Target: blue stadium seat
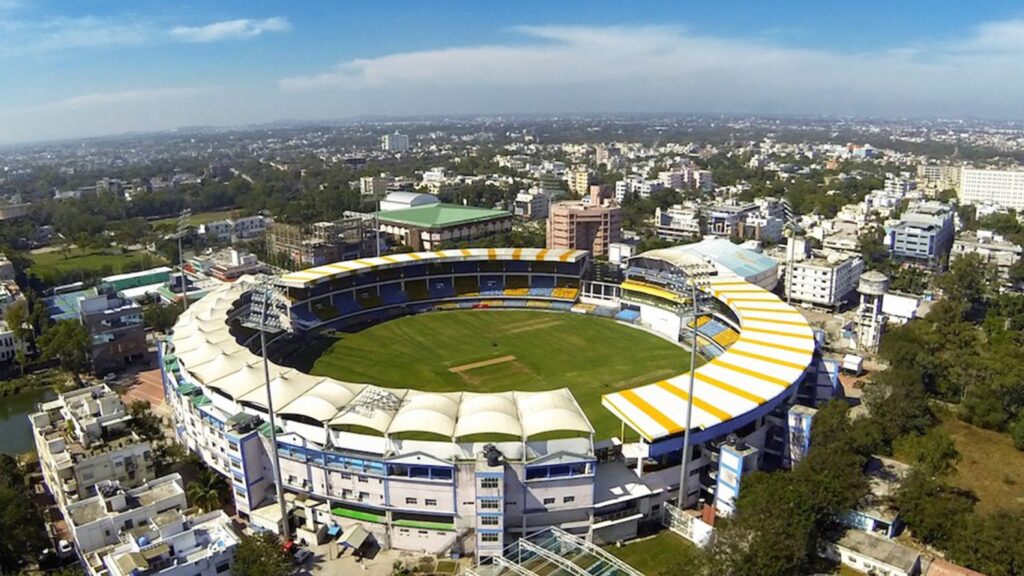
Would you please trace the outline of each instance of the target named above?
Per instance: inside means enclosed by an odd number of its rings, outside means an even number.
[[[501,276],[483,275],[480,278],[480,294],[483,296],[502,296],[504,292],[504,283]]]
[[[455,296],[455,290],[451,278],[433,278],[429,280],[429,289],[431,297],[435,299],[450,298]]]
[[[333,299],[334,306],[338,309],[342,316],[347,316],[355,313],[361,310],[361,307],[354,299],[351,292],[340,295],[335,295]]]
[[[551,276],[538,276],[534,275],[532,279],[531,287],[542,288],[553,288],[555,285],[555,278]]]
[[[379,286],[381,300],[384,304],[391,305],[395,305],[403,303],[407,301],[408,297],[402,289],[400,283],[392,283]]]
[[[640,314],[637,310],[627,310],[620,310],[615,316],[616,319],[627,322],[635,322],[639,318]]]

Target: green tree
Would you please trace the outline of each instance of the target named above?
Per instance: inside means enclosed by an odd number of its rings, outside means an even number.
[[[16,343],[16,360],[23,374],[28,361],[26,349],[31,346],[34,335],[31,324],[28,301],[23,299],[14,302],[6,310],[4,319],[8,327],[13,333]]]
[[[279,536],[270,532],[263,532],[253,535],[243,535],[235,552],[234,560],[231,570],[232,576],[289,576],[293,570],[292,559],[283,548]]]
[[[894,444],[894,451],[907,457],[924,473],[933,476],[942,476],[952,471],[955,465],[960,459],[960,455],[950,434],[942,428],[933,427],[924,434],[913,433],[897,440]]]
[[[181,306],[156,302],[145,306],[143,312],[144,322],[147,327],[159,332],[166,333],[173,327],[179,316],[182,310]]]
[[[974,496],[967,492],[951,488],[922,469],[914,469],[902,483],[895,497],[895,503],[905,521],[916,538],[928,544],[933,544],[944,548],[954,540],[960,526],[972,513],[975,500]]]
[[[86,328],[78,320],[64,320],[49,328],[40,338],[39,342],[44,358],[49,359],[55,358],[59,360],[60,366],[69,372],[77,379],[83,374],[89,371],[90,367],[91,338]]]
[[[16,460],[11,456],[0,454],[0,534],[4,534],[0,541],[0,573],[19,573],[19,569],[27,563],[37,558],[48,541],[41,513],[30,496],[24,475]]]
[[[135,432],[145,439],[151,441],[161,440],[164,436],[163,431],[159,417],[152,412],[150,402],[143,400],[136,400],[127,405],[127,409],[128,413],[132,418],[130,425]]]
[[[195,479],[189,483],[187,491],[188,498],[193,505],[207,512],[221,508],[222,504],[222,493],[225,487],[224,479],[219,475],[208,469],[203,468],[199,473]]]

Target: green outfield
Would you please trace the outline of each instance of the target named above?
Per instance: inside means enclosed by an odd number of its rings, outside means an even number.
[[[619,420],[599,404],[601,395],[675,375],[689,369],[689,353],[662,338],[603,318],[567,313],[509,310],[467,310],[423,314],[389,321],[354,334],[342,334],[313,364],[311,373],[353,382],[369,382],[385,386],[414,388],[429,391],[495,392],[513,390],[533,391],[569,387],[602,439],[620,434]]]
[[[71,248],[65,254],[58,250],[29,255],[32,262],[29,271],[44,279],[57,275],[72,275],[80,273],[84,276],[98,274],[112,275],[128,271],[163,265],[165,261],[160,257],[144,251],[124,251],[118,248],[100,249],[89,249]]]

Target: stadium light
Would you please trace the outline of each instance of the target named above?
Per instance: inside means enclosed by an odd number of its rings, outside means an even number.
[[[283,328],[279,314],[268,317],[268,311],[274,306],[275,294],[280,289],[273,284],[273,277],[264,275],[257,279],[257,287],[252,294],[253,298],[250,304],[250,320],[246,325],[257,328],[260,334],[260,341],[267,398],[267,406],[270,428],[270,439],[277,497],[282,517],[282,536],[285,542],[290,540],[290,528],[283,488],[277,440],[276,421],[270,382],[269,363],[267,354],[266,335],[267,331],[280,332]],[[258,312],[251,309],[258,305]]]
[[[182,293],[183,310],[188,309],[187,290],[187,286],[183,262],[183,255],[182,240],[188,228],[188,219],[191,214],[191,210],[186,208],[182,210],[179,216],[177,226],[177,239],[179,255],[179,271],[181,283]]]
[[[702,261],[680,267],[683,272],[682,276],[672,280],[673,288],[679,293],[685,293],[687,287],[691,293],[693,324],[689,378],[687,394],[687,405],[683,445],[681,455],[680,485],[677,500],[677,508],[683,509],[686,495],[686,482],[688,478],[690,442],[695,382],[696,361],[698,340],[697,335],[697,319],[699,314],[698,285],[706,283],[706,279],[715,272],[712,267]],[[680,308],[681,317],[684,309]]]

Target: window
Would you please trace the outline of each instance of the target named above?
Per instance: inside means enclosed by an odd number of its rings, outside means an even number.
[[[343,480],[350,480],[352,477],[352,475],[347,473],[343,473],[342,472],[341,477]]]
[[[499,479],[494,477],[486,477],[480,479],[480,485],[481,489],[497,489],[499,485]]]
[[[366,476],[358,476],[358,482],[363,483],[369,482]]]
[[[435,499],[426,499],[425,501],[425,505],[428,506],[437,506],[437,500]]]
[[[571,503],[575,501],[575,496],[565,496],[563,499],[563,503]]]
[[[231,565],[227,562],[223,562],[225,563],[218,564],[216,567],[216,572],[219,574],[228,571]]]
[[[496,500],[481,500],[479,507],[482,509],[489,509],[494,510],[499,509],[499,502]]]
[[[499,518],[496,516],[482,516],[480,519],[480,526],[497,526],[499,523]]]
[[[555,500],[555,498],[546,498],[542,501],[545,506],[554,504]]]
[[[405,499],[405,504],[410,505],[414,505],[418,504],[417,498],[407,497]]]
[[[499,538],[499,535],[495,533],[496,534],[481,534],[481,542],[488,542],[492,543],[494,542],[498,542]]]

